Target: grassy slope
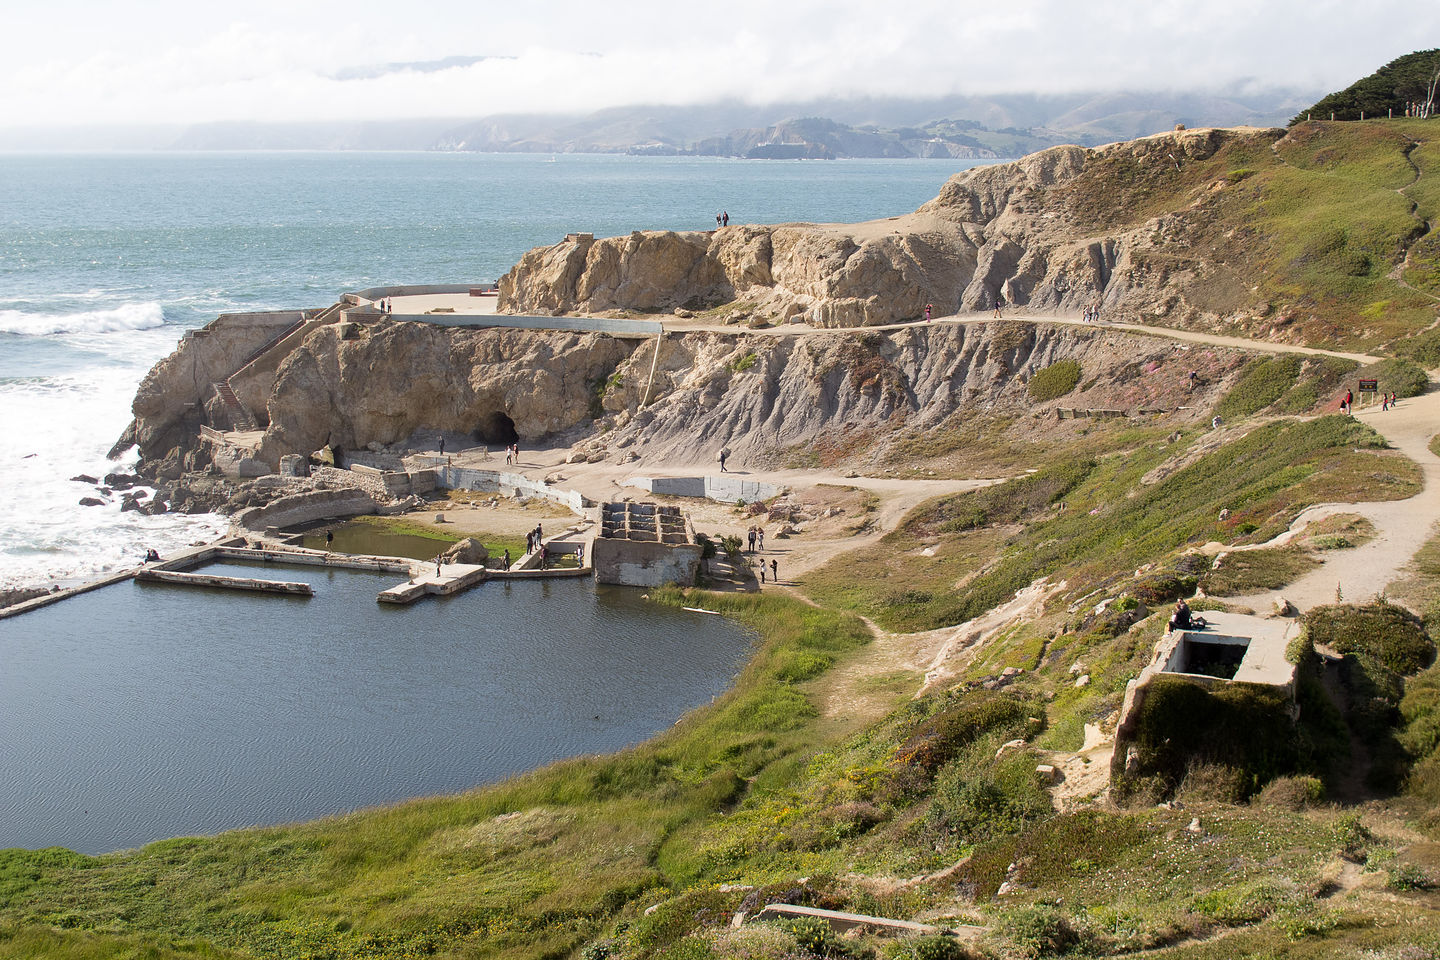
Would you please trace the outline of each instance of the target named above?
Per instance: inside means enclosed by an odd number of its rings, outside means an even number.
[[[615,957],[795,956],[796,940],[783,932],[727,931],[724,924],[748,893],[718,886],[738,880],[774,897],[803,885],[809,903],[890,914],[982,919],[995,924],[1001,955],[1037,955],[1046,940],[1101,954],[1176,943],[1175,956],[1400,956],[1440,950],[1435,896],[1409,889],[1407,869],[1440,871],[1405,831],[1440,831],[1426,804],[1438,799],[1437,668],[1409,681],[1380,677],[1406,726],[1400,738],[1431,766],[1418,768],[1413,825],[1401,827],[1391,810],[1293,809],[1264,795],[1250,806],[1216,803],[1191,786],[1186,809],[1076,810],[1056,816],[1031,776],[1042,749],[1077,750],[1084,724],[1109,717],[1159,634],[1163,617],[1126,609],[1137,596],[1158,607],[1208,574],[1182,557],[1199,542],[1261,542],[1310,502],[1408,495],[1417,479],[1413,465],[1386,452],[1353,420],[1329,417],[1248,425],[1205,454],[1206,434],[1096,426],[1081,461],[1062,448],[1029,447],[1042,471],[1026,482],[925,504],[873,552],[849,556],[811,578],[811,593],[828,611],[772,597],[707,596],[704,603],[758,627],[767,637],[734,691],[647,744],[614,756],[575,759],[492,787],[304,824],[169,841],[95,859],[60,851],[0,851],[0,957],[556,957],[603,949]],[[1423,172],[1440,168],[1428,126],[1318,125],[1277,152],[1218,154],[1200,174],[1227,182],[1212,198],[1213,243],[1279,302],[1309,303],[1335,342],[1378,342],[1413,330],[1423,317],[1414,296],[1384,277],[1398,237],[1414,229],[1406,198],[1434,217],[1440,192],[1404,162],[1408,140],[1424,140],[1409,156]],[[864,730],[817,721],[810,684],[867,643],[862,624],[834,608],[860,610],[901,629],[947,624],[987,609],[1040,574],[1067,579],[1066,593],[1034,623],[1005,631],[977,654],[962,685],[907,703]],[[1270,361],[1232,401],[1235,416],[1302,409],[1349,369]],[[1178,194],[1144,170],[1120,206],[1162,214]],[[1359,890],[1329,899],[1351,860],[1369,871]],[[1027,674],[1003,692],[972,688],[1009,665]],[[1440,566],[1424,558],[1414,590],[1440,597]],[[1311,735],[1323,741],[1334,708],[1307,700]],[[912,439],[916,458],[967,441],[959,435]],[[945,879],[899,881],[952,865],[970,857]],[[1018,736],[1031,745],[996,756],[1000,745]],[[1021,883],[1017,894],[995,896],[1007,878]],[[1424,263],[1412,258],[1412,283],[1425,280]],[[1341,320],[1363,314],[1364,331]]]
[[[1223,316],[1261,306],[1262,322],[1253,328],[1265,336],[1270,329],[1313,345],[1371,348],[1420,335],[1434,318],[1434,302],[1388,276],[1423,230],[1426,214],[1435,209],[1437,123],[1403,120],[1356,123],[1300,123],[1272,148],[1269,137],[1232,137],[1210,158],[1188,158],[1177,167],[1164,147],[1152,147],[1149,156],[1118,151],[1096,158],[1079,177],[1033,198],[1033,203],[1064,211],[1084,236],[1145,226],[1154,227],[1151,246],[1131,251],[1134,268],[1148,283],[1176,279],[1193,307]],[[1419,246],[1433,261],[1436,239],[1431,235]],[[1420,205],[1419,217],[1411,214],[1412,200]],[[1199,319],[1180,316],[1181,324]]]

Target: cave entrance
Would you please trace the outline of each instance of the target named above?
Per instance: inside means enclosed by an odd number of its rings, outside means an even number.
[[[481,418],[480,423],[473,432],[474,439],[489,446],[508,446],[518,442],[519,437],[512,419],[504,412],[496,411]]]

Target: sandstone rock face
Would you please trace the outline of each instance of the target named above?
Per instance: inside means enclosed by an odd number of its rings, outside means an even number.
[[[316,328],[281,364],[267,406],[269,424],[260,447],[259,459],[272,464],[287,454],[304,453],[328,446],[344,450],[405,440],[420,428],[468,435],[496,447],[519,437],[522,444],[590,421],[596,389],[635,348],[637,342],[601,335],[497,329],[466,330],[413,323],[386,321],[365,327],[358,340],[342,340],[333,326]]]
[[[1196,351],[1171,341],[1086,326],[998,322],[969,325],[920,325],[887,332],[816,334],[798,337],[691,333],[663,338],[649,404],[641,405],[654,349],[647,343],[619,368],[602,400],[611,429],[582,447],[588,455],[601,449],[646,463],[712,464],[720,447],[730,447],[732,464],[773,467],[844,461],[846,448],[880,453],[904,432],[927,431],[966,411],[1007,416],[1043,413],[1053,418],[1055,407],[1131,410],[1176,409],[1197,401],[1189,391],[1188,371],[1199,366],[1218,391],[1244,366],[1242,354],[1224,349]],[[1031,375],[1064,359],[1080,363],[1083,384],[1053,403],[1037,404],[1027,391]]]
[[[1244,254],[1236,239],[1207,237],[1208,212],[1229,187],[1226,177],[1197,172],[1222,149],[1266,150],[1285,133],[1281,130],[1185,130],[1098,148],[1058,147],[1012,162],[962,172],[945,184],[938,197],[913,214],[856,225],[735,226],[708,233],[636,233],[627,237],[568,241],[529,252],[500,282],[501,311],[545,314],[618,310],[659,312],[729,305],[720,315],[776,321],[797,317],[822,326],[860,326],[920,319],[928,302],[939,317],[991,309],[999,297],[1011,305],[1076,313],[1098,305],[1103,315],[1205,327],[1237,315],[1264,316],[1266,305],[1251,302],[1249,289],[1228,261]],[[1151,194],[1179,198],[1179,208],[1151,210]]]
[[[299,316],[294,312],[217,318],[202,331],[194,331],[182,339],[174,353],[157,363],[142,381],[131,407],[135,419],[111,452],[112,458],[132,445],[139,445],[143,459],[154,465],[172,451],[188,447],[205,416],[202,408],[214,396],[212,382],[226,379],[251,355]]]

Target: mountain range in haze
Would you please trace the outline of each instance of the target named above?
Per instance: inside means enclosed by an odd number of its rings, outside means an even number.
[[[688,106],[641,105],[611,108],[584,114],[503,114],[474,119],[445,118],[306,123],[229,122],[181,126],[25,128],[0,131],[0,150],[378,150],[691,155],[786,159],[864,157],[994,158],[1019,156],[1063,142],[1091,146],[1156,133],[1176,126],[1279,126],[1318,95],[1315,91],[1268,90],[1244,93],[1123,92],[1055,95],[1025,94],[934,99],[836,99],[758,106],[734,101]]]

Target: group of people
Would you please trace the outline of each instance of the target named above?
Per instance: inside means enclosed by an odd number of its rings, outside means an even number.
[[[716,214],[715,220],[716,218],[717,229],[728,225],[729,218],[727,210]]]
[[[533,553],[538,548],[543,546],[543,534],[542,525],[538,523],[535,528],[527,533],[526,549],[526,553]]]
[[[1382,393],[1382,411],[1387,411],[1397,405],[1398,396],[1393,392]]]
[[[388,297],[380,299],[376,304],[378,310],[383,314],[389,315],[392,310],[392,305],[391,298]]]
[[[518,442],[510,444],[506,448],[506,457],[505,461],[507,466],[512,466],[518,464]]]
[[[778,584],[778,561],[772,558],[768,563],[770,575],[770,582]],[[758,565],[760,583],[763,585],[767,582],[766,573],[767,563],[762,559]]]
[[[764,528],[757,525],[753,525],[747,530],[749,552],[754,553],[757,549],[757,541],[759,551],[764,551]]]
[[[1086,307],[1082,313],[1082,318],[1083,322],[1094,322],[1098,321],[1100,310],[1099,304],[1097,304],[1089,307]]]

